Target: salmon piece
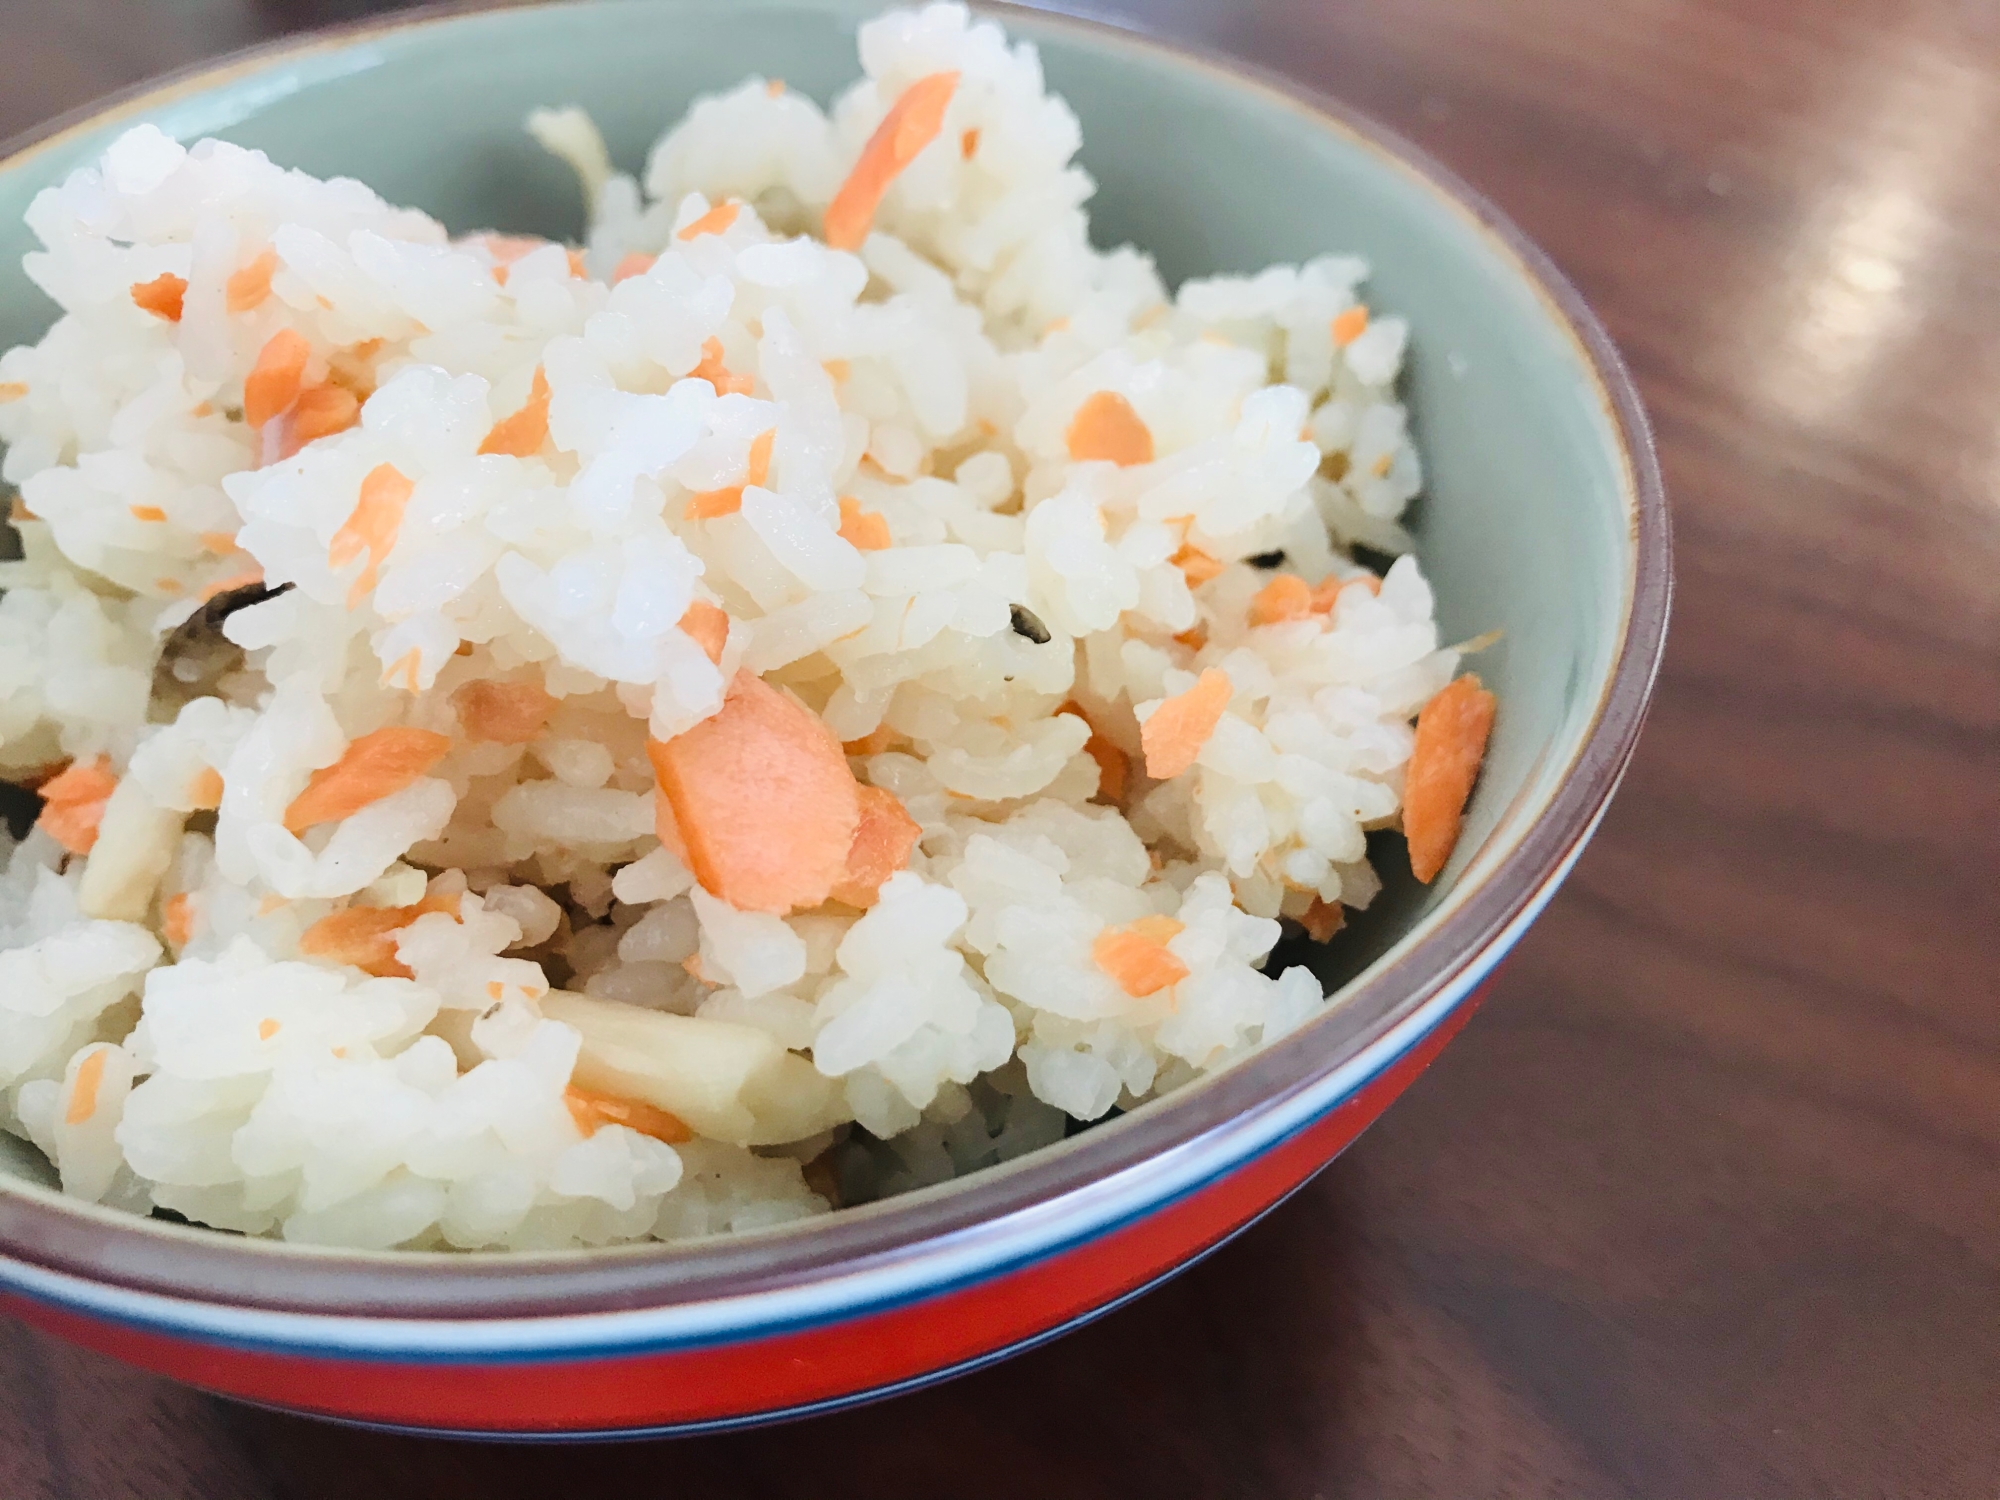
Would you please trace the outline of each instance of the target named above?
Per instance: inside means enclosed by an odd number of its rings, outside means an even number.
[[[712,663],[719,664],[727,639],[730,621],[726,611],[707,601],[696,599],[690,605],[679,622],[679,628],[699,645]]]
[[[1185,542],[1176,552],[1170,560],[1183,574],[1190,589],[1197,587],[1211,580],[1223,571],[1223,564],[1200,548]]]
[[[614,285],[626,279],[645,274],[656,263],[657,257],[640,252],[632,251],[623,256],[614,269],[610,280]]]
[[[508,280],[512,263],[539,249],[549,242],[536,237],[487,234],[479,237],[480,241],[495,259],[491,273],[496,284],[504,287]]]
[[[976,126],[962,132],[960,139],[960,151],[962,160],[971,160],[977,152],[981,133]]]
[[[240,314],[253,310],[264,302],[270,294],[272,278],[278,264],[278,257],[274,248],[268,246],[255,257],[230,275],[225,283],[225,301],[229,314]]]
[[[857,250],[867,236],[880,201],[892,182],[938,134],[961,75],[955,70],[933,73],[912,84],[893,104],[864,147],[856,163],[825,212],[822,237],[833,249]]]
[[[1116,391],[1102,390],[1087,397],[1077,410],[1066,432],[1066,445],[1072,461],[1108,461],[1123,467],[1150,463],[1154,457],[1153,435],[1127,399]]]
[[[1310,618],[1313,612],[1312,588],[1296,575],[1278,574],[1253,597],[1248,610],[1249,622],[1254,626],[1291,622]]]
[[[245,419],[252,427],[260,427],[292,407],[301,393],[305,369],[310,356],[310,347],[304,337],[288,327],[276,333],[265,343],[245,380],[243,410]]]
[[[723,347],[719,338],[712,336],[703,342],[701,360],[689,374],[689,378],[708,380],[718,395],[737,394],[752,394],[754,390],[754,379],[733,374],[723,365]]]
[[[315,440],[350,429],[358,422],[361,403],[356,394],[342,386],[328,382],[303,388],[294,404],[292,415],[293,425],[290,440],[294,452]]]
[[[260,566],[251,566],[204,584],[198,592],[199,600],[206,602],[220,595],[261,583],[265,576]],[[162,580],[163,584],[173,580]]]
[[[850,756],[865,757],[883,753],[910,745],[907,737],[886,726],[880,726],[863,738],[843,744],[844,753]]]
[[[575,248],[566,249],[567,269],[572,279],[589,280],[586,261],[582,251]]]
[[[29,393],[29,386],[21,382],[9,381],[0,383],[0,404],[10,403],[25,398]]]
[[[89,763],[74,763],[38,788],[44,805],[36,824],[72,854],[87,855],[96,842],[106,804],[117,785],[108,757],[101,755]]]
[[[169,945],[177,951],[185,947],[193,934],[194,914],[192,898],[188,892],[181,892],[169,898],[162,906],[162,931]]]
[[[420,778],[452,749],[452,740],[441,733],[392,725],[354,739],[334,764],[314,771],[306,786],[285,811],[284,826],[293,833],[327,822],[339,821],[369,805],[406,788]]]
[[[677,232],[676,239],[687,241],[709,234],[721,234],[734,224],[740,212],[740,204],[735,200],[728,200],[711,208]]]
[[[605,1125],[619,1125],[671,1145],[693,1139],[692,1129],[672,1113],[651,1104],[584,1089],[572,1084],[565,1088],[564,1103],[580,1133],[588,1137]]]
[[[551,393],[543,368],[538,364],[533,373],[529,395],[524,405],[510,416],[502,419],[491,428],[478,449],[479,454],[512,456],[520,458],[532,457],[540,451],[548,436]]]
[[[402,931],[424,914],[440,911],[457,918],[457,898],[430,894],[411,906],[387,908],[352,907],[329,914],[309,926],[299,938],[298,949],[302,955],[332,963],[352,965],[375,977],[412,978],[412,971],[398,959],[395,946]]]
[[[1330,613],[1341,591],[1349,586],[1362,586],[1371,594],[1379,595],[1382,580],[1374,575],[1364,573],[1351,578],[1341,579],[1330,576],[1314,586],[1311,592],[1311,609],[1317,613]]]
[[[1329,903],[1315,896],[1313,903],[1299,919],[1307,934],[1317,942],[1325,943],[1345,925],[1344,908],[1337,902]]]
[[[212,810],[218,808],[224,791],[224,782],[220,773],[213,766],[204,766],[197,772],[187,796],[194,808],[201,810]]]
[[[1475,674],[1466,674],[1447,685],[1424,706],[1418,717],[1413,750],[1406,774],[1403,802],[1403,823],[1413,875],[1426,885],[1436,877],[1449,858],[1461,831],[1463,812],[1480,769],[1498,702]]]
[[[840,521],[837,533],[858,550],[869,551],[886,549],[893,543],[886,519],[878,513],[864,510],[859,501],[851,497],[841,497],[838,502]]]
[[[1142,726],[1141,737],[1147,775],[1157,780],[1167,780],[1188,770],[1213,732],[1232,696],[1233,688],[1229,677],[1219,668],[1204,669],[1195,685],[1184,693],[1165,699]]]
[[[166,520],[166,513],[160,506],[135,504],[128,506],[128,512],[134,519],[144,522],[162,522]]]
[[[164,273],[150,281],[133,284],[130,289],[131,301],[140,308],[173,324],[181,321],[184,309],[184,300],[188,285],[186,279],[171,273]]]
[[[387,463],[376,466],[364,477],[355,509],[333,536],[328,552],[329,567],[339,569],[366,553],[367,562],[351,586],[347,602],[351,610],[374,588],[380,566],[394,546],[405,506],[414,488],[413,482]]]
[[[541,734],[559,701],[535,682],[476,680],[463,685],[451,696],[460,724],[469,738],[503,744],[526,744]]]
[[[64,1123],[71,1126],[83,1124],[90,1119],[95,1112],[109,1048],[98,1048],[85,1057],[78,1067],[69,1101],[64,1114]]]
[[[684,518],[691,520],[705,520],[739,512],[744,489],[751,486],[762,487],[768,478],[769,463],[776,429],[768,429],[752,439],[748,454],[746,480],[743,484],[692,494],[687,505]]]
[[[1190,974],[1187,965],[1165,946],[1183,930],[1184,923],[1162,915],[1152,915],[1122,926],[1106,927],[1092,943],[1092,960],[1132,998],[1142,998],[1179,982]]]
[[[1357,305],[1340,312],[1331,322],[1331,337],[1336,348],[1343,349],[1350,345],[1364,333],[1369,325],[1370,317],[1369,311],[1365,306]]]
[[[876,904],[881,884],[908,865],[922,830],[893,792],[863,784],[858,788],[860,817],[841,880],[831,889],[832,898],[864,911]]]
[[[662,843],[678,840],[688,866],[706,890],[740,909],[782,913],[823,903],[844,876],[861,818],[859,789],[839,743],[815,715],[747,670],[735,676],[720,712],[670,741],[647,743],[660,792]]]
[[[1115,803],[1122,801],[1129,783],[1130,758],[1118,745],[1102,734],[1079,705],[1072,701],[1065,703],[1057,712],[1071,714],[1083,720],[1091,729],[1091,735],[1083,750],[1097,763],[1099,770],[1099,784],[1096,797]]]

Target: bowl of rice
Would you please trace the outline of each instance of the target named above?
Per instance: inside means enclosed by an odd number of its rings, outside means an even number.
[[[1665,506],[1639,402],[1601,328],[1540,254],[1461,183],[1339,105],[1094,24],[948,3],[882,13],[850,0],[586,0],[371,24],[260,50],[60,123],[0,159],[0,428],[10,506],[0,629],[0,1300],[53,1332],[214,1391],[328,1417],[430,1431],[558,1436],[700,1429],[825,1409],[967,1370],[1098,1314],[1214,1248],[1337,1155],[1465,1024],[1487,977],[1575,862],[1632,753],[1664,636],[1670,573]]]

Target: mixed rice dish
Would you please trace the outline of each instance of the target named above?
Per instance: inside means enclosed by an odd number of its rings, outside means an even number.
[[[20,557],[0,565],[0,776],[40,798],[34,824],[0,859],[0,1125],[37,1145],[75,1197],[249,1234],[359,1247],[540,1249],[751,1230],[943,1180],[1028,1152],[1223,1066],[1319,1014],[1329,1001],[1309,969],[1262,970],[1288,921],[1323,942],[1380,889],[1366,835],[1400,828],[1421,881],[1447,861],[1495,706],[1436,633],[1432,595],[1397,521],[1421,483],[1396,385],[1409,330],[1360,300],[1366,266],[1339,256],[1166,288],[1145,253],[1090,245],[1076,116],[1045,89],[1035,49],[945,3],[863,26],[860,79],[827,110],[773,78],[700,100],[653,148],[642,180],[620,174],[580,110],[538,111],[528,128],[578,172],[591,225],[583,246],[446,228],[347,179],[320,181],[213,139],[186,148],[144,125],[32,204],[29,274],[62,309],[43,340],[0,356],[0,430]]]

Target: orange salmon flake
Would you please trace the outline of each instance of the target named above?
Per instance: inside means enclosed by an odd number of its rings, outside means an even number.
[[[977,151],[981,133],[977,126],[966,130],[961,134],[960,143],[961,158],[970,161]]]
[[[278,264],[278,257],[274,248],[268,246],[255,257],[230,275],[225,284],[225,307],[230,314],[240,314],[253,310],[264,302],[270,294],[272,278]]]
[[[10,403],[25,398],[29,393],[29,386],[24,382],[0,382],[0,404]]]
[[[1475,674],[1466,674],[1447,685],[1426,704],[1418,715],[1414,745],[1405,778],[1403,820],[1412,871],[1420,882],[1429,883],[1445,867],[1461,831],[1463,812],[1480,769],[1498,702]]]
[[[1336,347],[1343,349],[1350,345],[1366,331],[1371,316],[1365,306],[1357,305],[1340,312],[1331,322],[1331,336]]]
[[[464,730],[469,738],[503,744],[526,744],[540,734],[560,701],[535,682],[477,680],[466,683],[454,692],[451,700]]]
[[[289,444],[294,452],[315,440],[350,429],[358,422],[361,403],[353,391],[327,381],[301,390],[293,408],[293,425]]]
[[[37,824],[72,854],[88,854],[96,841],[105,805],[117,784],[108,757],[100,755],[94,762],[72,764],[38,788],[44,804]]]
[[[740,212],[740,203],[733,199],[714,206],[677,232],[676,239],[687,241],[709,234],[721,234],[733,225]]]
[[[294,834],[319,824],[341,820],[369,805],[402,790],[420,778],[450,751],[453,742],[446,735],[415,728],[395,726],[381,728],[351,741],[335,764],[314,771],[304,789],[285,811],[284,826]]]
[[[748,487],[764,485],[768,477],[769,463],[776,429],[768,429],[753,438],[748,451],[746,481],[742,484],[692,494],[688,502],[684,517],[690,520],[704,520],[737,513],[741,507],[743,492]]]
[[[1141,739],[1147,774],[1155,780],[1167,780],[1188,770],[1215,729],[1233,694],[1232,682],[1224,671],[1213,667],[1204,670],[1194,686],[1183,693],[1165,699],[1141,727]]]
[[[276,1019],[267,1017],[260,1021],[258,1029],[258,1036],[260,1040],[267,1041],[279,1033],[282,1025]]]
[[[718,606],[705,600],[693,600],[678,623],[678,628],[693,639],[712,663],[719,664],[727,639],[730,622],[728,614]]]
[[[133,284],[130,289],[131,301],[141,309],[172,323],[178,323],[182,319],[188,283],[183,277],[170,273],[164,273],[150,281]]]
[[[212,810],[218,808],[224,792],[224,781],[219,771],[211,766],[203,766],[195,775],[188,792],[188,800],[196,810]]]
[[[627,279],[645,274],[656,262],[657,257],[640,252],[633,251],[623,256],[614,269],[610,279],[614,285]]]
[[[350,588],[347,607],[354,608],[374,588],[380,566],[394,546],[405,507],[415,484],[394,467],[385,463],[377,466],[364,477],[355,509],[334,535],[328,549],[329,567],[340,570],[365,553],[367,561]]]
[[[206,602],[222,594],[262,583],[265,576],[261,567],[251,567],[215,580],[202,586],[197,595],[202,602]]]
[[[899,871],[907,868],[922,831],[898,797],[885,789],[864,785],[858,787],[860,816],[843,875],[830,892],[833,899],[864,910],[876,905],[881,884]]]
[[[246,422],[253,427],[261,427],[290,408],[301,393],[305,369],[311,352],[305,337],[288,327],[276,333],[265,343],[244,383],[243,411]]]
[[[1079,407],[1066,432],[1066,445],[1072,461],[1108,461],[1123,467],[1151,463],[1155,453],[1152,434],[1128,400],[1116,391],[1102,390],[1089,395]]]
[[[411,978],[413,972],[397,957],[396,944],[403,929],[428,912],[443,912],[457,920],[457,900],[451,897],[427,895],[414,905],[390,908],[352,907],[329,914],[308,927],[299,939],[298,950],[304,956],[356,967],[377,978]]]
[[[841,497],[838,503],[840,520],[838,534],[859,550],[867,551],[887,549],[893,540],[886,519],[878,513],[864,510],[859,501],[851,497]]]
[[[1319,613],[1328,613],[1333,609],[1341,591],[1350,585],[1363,587],[1371,594],[1379,595],[1382,580],[1371,574],[1364,573],[1345,579],[1341,579],[1330,576],[1312,588],[1312,609]]]
[[[826,211],[823,224],[823,240],[835,249],[857,250],[868,234],[875,213],[889,185],[941,131],[944,115],[961,77],[956,70],[934,73],[916,81],[895,101],[862,150],[855,165]]]
[[[1105,928],[1092,943],[1092,960],[1132,998],[1141,998],[1168,987],[1189,976],[1189,967],[1165,946],[1183,930],[1183,924],[1172,918],[1154,914],[1125,925]]]
[[[150,505],[129,505],[128,512],[134,519],[144,522],[162,522],[166,520],[166,513],[161,507]]]
[[[606,1125],[619,1125],[671,1145],[692,1140],[693,1132],[685,1123],[669,1112],[647,1103],[604,1094],[570,1085],[565,1088],[564,1102],[579,1132],[587,1137]]]
[[[1344,910],[1338,902],[1329,903],[1315,896],[1314,901],[1299,919],[1306,932],[1317,942],[1325,943],[1344,926]]]
[[[543,368],[538,364],[533,373],[529,395],[522,408],[494,424],[477,451],[485,455],[503,455],[525,458],[538,454],[548,436],[551,393]]]
[[[170,897],[162,906],[162,926],[163,934],[170,946],[177,950],[184,947],[192,936],[194,916],[193,903],[189,893],[183,892]]]
[[[723,365],[723,346],[719,338],[711,336],[702,345],[702,359],[689,374],[689,378],[708,380],[718,395],[737,394],[753,394],[755,382],[750,377],[731,374]]]
[[[1189,588],[1196,588],[1222,573],[1224,564],[1192,543],[1184,543],[1169,560],[1183,573]]]
[[[1309,619],[1313,612],[1313,595],[1311,587],[1296,575],[1278,574],[1254,596],[1249,606],[1248,617],[1253,627]]]
[[[78,1066],[70,1099],[64,1113],[64,1123],[71,1126],[79,1125],[89,1120],[95,1114],[109,1047],[101,1047],[89,1054]]]

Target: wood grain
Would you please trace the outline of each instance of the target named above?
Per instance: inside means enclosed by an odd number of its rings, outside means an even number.
[[[1649,734],[1604,830],[1468,1032],[1372,1133],[1297,1199],[1217,1257],[1139,1303],[1044,1350],[934,1392],[773,1432],[558,1453],[354,1434],[197,1396],[15,1328],[0,1331],[0,1492],[7,1500],[467,1496],[1120,1496],[1980,1496],[2000,1483],[2000,351],[2000,10],[1989,0],[1159,0],[1129,20],[1293,73],[1372,111],[1435,153],[1511,212],[1585,290],[1631,359],[1656,420],[1678,528],[1680,591],[1666,669]],[[0,8],[0,128],[14,130],[148,73],[366,5],[265,0],[7,0]]]

